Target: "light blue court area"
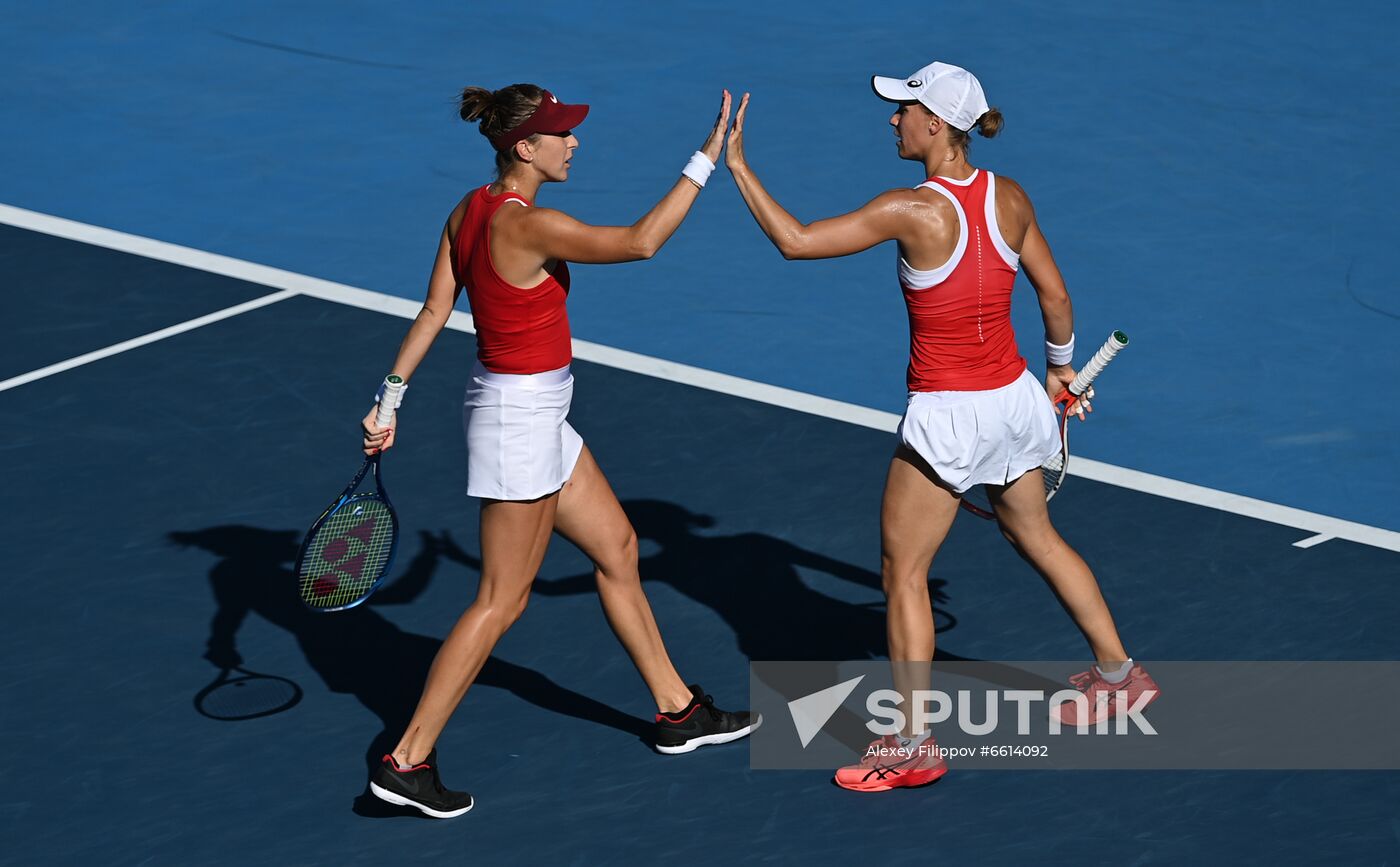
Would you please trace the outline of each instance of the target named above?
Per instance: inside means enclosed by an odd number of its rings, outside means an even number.
[[[1031,193],[1073,292],[1082,347],[1121,327],[1135,345],[1102,383],[1099,415],[1077,438],[1082,454],[1148,472],[1397,530],[1393,499],[1400,460],[1400,303],[1383,257],[1393,241],[1397,177],[1396,6],[1373,1],[1322,15],[1314,4],[1117,4],[966,3],[881,10],[855,3],[779,1],[684,8],[648,3],[431,4],[302,3],[36,4],[0,5],[0,202],[412,298],[420,296],[443,218],[460,195],[490,178],[490,152],[478,133],[456,119],[452,97],[463,85],[536,81],[592,108],[571,182],[541,198],[591,222],[631,222],[662,194],[708,129],[722,87],[755,92],[748,133],[750,158],[779,199],[806,220],[853,208],[883,189],[920,181],[918,168],[896,160],[883,104],[867,88],[872,71],[900,75],[937,56],[973,68],[1007,118],[1003,139],[975,142],[974,160],[1019,180]],[[880,409],[900,409],[906,336],[890,247],[836,262],[787,264],[767,245],[721,171],[676,239],[652,263],[578,270],[571,311],[577,337]],[[1023,282],[1015,315],[1024,354],[1039,364],[1041,328],[1031,292]]]

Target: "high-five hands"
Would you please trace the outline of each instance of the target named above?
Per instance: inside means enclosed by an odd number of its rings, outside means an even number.
[[[728,128],[731,105],[731,95],[727,89],[722,91],[722,100],[720,110],[713,128],[700,151],[713,163],[717,164],[725,142],[725,136]]]
[[[741,98],[733,126],[728,135],[728,147],[726,153],[726,165],[732,170],[745,165],[745,160],[743,149],[743,125],[750,94],[746,92]]]

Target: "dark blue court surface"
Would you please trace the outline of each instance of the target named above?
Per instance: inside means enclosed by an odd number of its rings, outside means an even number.
[[[473,596],[477,575],[476,505],[466,497],[458,399],[474,348],[470,335],[446,331],[415,379],[384,474],[404,526],[395,580],[362,609],[325,617],[301,609],[290,572],[302,530],[357,466],[357,425],[406,320],[299,296],[7,391],[10,519],[0,540],[13,562],[0,624],[6,793],[0,801],[6,864],[658,863],[664,861],[804,863],[1383,864],[1400,862],[1400,776],[1395,773],[1112,773],[954,772],[930,788],[877,797],[841,791],[822,773],[749,771],[743,744],[663,758],[646,747],[650,699],[601,617],[585,559],[561,542],[550,551],[525,617],[503,640],[440,742],[445,780],[478,796],[472,814],[440,824],[386,809],[363,796],[368,766],[399,735],[438,642]],[[860,659],[884,654],[876,508],[892,442],[889,434],[601,366],[579,363],[573,421],[594,450],[642,536],[643,576],[680,672],[732,707],[747,700],[747,659]],[[1297,530],[1073,478],[1054,508],[1065,533],[1097,569],[1131,651],[1141,659],[1395,659],[1400,554],[1338,540],[1299,550]],[[7,281],[21,286],[0,378],[273,291],[263,287],[9,228],[0,235]],[[990,525],[963,516],[932,569],[942,652],[971,659],[1076,658],[1085,653],[1069,619]],[[227,665],[294,681],[304,697],[285,712],[235,723],[207,718],[194,699]],[[87,290],[79,274],[100,275],[108,293]]]

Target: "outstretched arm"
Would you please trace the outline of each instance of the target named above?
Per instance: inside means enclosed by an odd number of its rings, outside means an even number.
[[[857,253],[888,240],[901,240],[901,232],[908,224],[907,215],[922,204],[905,191],[897,190],[884,193],[857,210],[837,217],[804,224],[787,212],[767,191],[746,161],[743,149],[743,124],[749,99],[747,92],[741,100],[728,143],[726,162],[747,205],[760,227],[786,259],[817,259],[838,257]]]
[[[683,175],[657,205],[630,226],[593,226],[577,220],[560,211],[543,208],[529,208],[503,227],[511,241],[547,260],[555,259],[588,264],[608,264],[652,258],[676,231],[697,198],[701,186]],[[728,125],[731,102],[730,93],[725,89],[718,118],[701,151],[713,165],[719,159]]]

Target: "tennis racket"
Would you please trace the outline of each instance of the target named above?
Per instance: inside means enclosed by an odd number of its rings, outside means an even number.
[[[196,695],[194,702],[197,712],[210,719],[225,721],[242,721],[273,715],[290,709],[303,698],[302,690],[295,682],[279,676],[262,674],[239,667],[223,668],[217,678]]]
[[[296,569],[300,598],[305,605],[315,611],[330,612],[345,610],[361,604],[381,585],[391,566],[398,544],[398,521],[383,484],[380,453],[368,456],[347,486],[315,522],[307,533],[299,552]],[[405,382],[397,375],[386,379],[375,422],[382,428],[389,426]],[[376,490],[355,493],[367,476],[373,474]]]
[[[1069,458],[1068,435],[1068,422],[1080,399],[1104,369],[1129,342],[1123,331],[1114,331],[1089,361],[1076,375],[1073,381],[1053,399],[1052,403],[1060,409],[1060,450],[1044,462],[1041,467],[1047,502],[1054,497],[1066,478]],[[995,515],[986,496],[985,485],[965,493],[961,501],[963,508],[986,519],[995,519]]]

